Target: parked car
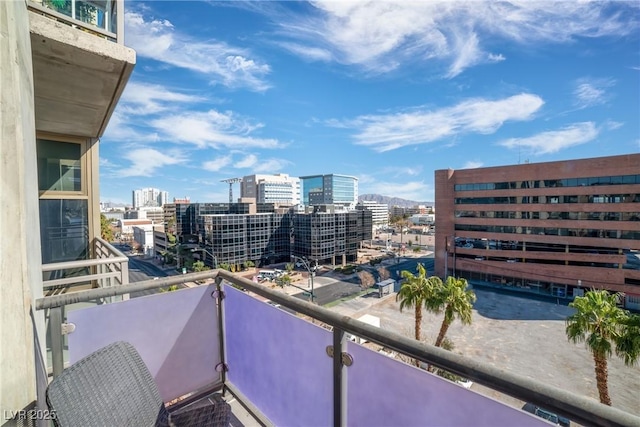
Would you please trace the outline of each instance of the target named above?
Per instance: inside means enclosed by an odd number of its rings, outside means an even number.
[[[531,413],[552,423],[558,426],[566,427],[570,427],[570,420],[564,417],[558,415],[543,408],[537,406],[531,403],[526,403],[522,409],[527,412]]]

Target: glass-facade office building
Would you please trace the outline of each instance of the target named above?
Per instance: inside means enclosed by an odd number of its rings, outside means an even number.
[[[302,203],[307,206],[326,204],[330,204],[344,207],[348,209],[354,209],[358,199],[358,179],[352,176],[332,174],[326,175],[319,175],[300,177],[302,190]]]
[[[603,288],[625,294],[624,305],[629,308],[640,309],[640,154],[611,157],[455,171],[451,170],[436,171],[436,275],[451,274],[469,279],[473,282],[572,299],[590,288]]]

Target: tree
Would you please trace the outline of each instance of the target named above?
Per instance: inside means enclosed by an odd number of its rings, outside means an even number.
[[[192,268],[194,272],[200,272],[210,270],[210,268],[209,267],[205,265],[203,261],[196,261],[192,264]]]
[[[640,326],[640,322],[627,312],[616,305],[619,294],[610,294],[605,290],[593,290],[585,293],[583,297],[577,297],[568,305],[577,311],[566,319],[566,333],[569,341],[575,343],[584,342],[594,359],[596,380],[600,401],[604,404],[611,406],[611,400],[608,388],[608,360],[611,356],[615,348],[616,354],[624,360],[626,365],[631,365],[637,362],[640,349],[638,345],[640,338],[632,336],[633,332],[637,333]]]
[[[169,244],[173,245],[175,244],[177,240],[174,234],[173,234],[169,232],[167,234],[166,232],[167,238],[167,240]]]
[[[295,267],[293,263],[287,263],[285,266],[285,268],[288,274],[291,274],[294,270]]]
[[[289,274],[286,274],[282,276],[277,278],[276,279],[276,284],[277,284],[282,287],[286,286],[291,284],[292,280]]]
[[[364,270],[357,272],[357,275],[360,281],[360,285],[363,290],[367,289],[375,284],[375,279],[373,275],[369,272],[365,270]]]
[[[450,326],[457,317],[463,324],[468,325],[472,323],[472,314],[473,304],[476,300],[476,296],[473,290],[467,289],[468,284],[465,278],[456,278],[448,276],[443,286],[439,288],[431,305],[435,307],[439,306],[444,308],[444,317],[435,344],[436,348],[442,346],[446,334]]]
[[[388,269],[384,267],[378,267],[377,270],[379,276],[379,280],[381,281],[389,279],[391,275]]]
[[[229,263],[225,263],[223,262],[218,265],[219,268],[224,270],[231,271],[231,265]]]
[[[624,328],[622,335],[616,344],[616,354],[624,360],[624,362],[627,366],[631,366],[637,363],[640,358],[640,315],[628,314],[627,319],[623,322]]]
[[[104,214],[101,214],[100,217],[101,235],[102,239],[106,240],[108,242],[112,242],[114,239],[113,230],[112,230],[110,221],[108,220]]]
[[[255,267],[255,263],[253,261],[249,260],[248,260],[244,262],[245,269],[246,268],[251,268]]]
[[[414,325],[415,339],[419,341],[421,336],[421,331],[422,313],[423,307],[432,310],[426,303],[433,300],[438,284],[441,280],[435,276],[428,278],[426,276],[427,272],[422,264],[418,264],[417,269],[417,275],[405,270],[400,273],[404,281],[395,299],[400,302],[400,312],[405,308],[414,308]],[[416,360],[416,367],[418,365]]]

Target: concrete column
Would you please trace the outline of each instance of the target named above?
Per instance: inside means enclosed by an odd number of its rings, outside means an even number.
[[[0,212],[0,300],[2,307],[0,314],[0,414],[5,415],[12,411],[25,409],[37,398],[36,383],[38,374],[42,374],[41,364],[44,359],[45,329],[43,312],[35,312],[34,301],[42,296],[41,252],[38,199],[34,99],[34,88],[28,14],[25,1],[2,1],[0,6],[0,198],[2,205]]]

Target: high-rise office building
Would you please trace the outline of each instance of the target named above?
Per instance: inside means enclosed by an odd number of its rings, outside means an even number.
[[[357,203],[372,212],[372,223],[374,227],[383,227],[389,225],[389,208],[387,204],[384,204],[373,201],[362,201]]]
[[[302,203],[306,206],[329,204],[342,207],[348,210],[355,209],[358,199],[358,180],[356,177],[336,174],[329,174],[325,175],[316,175],[300,177],[302,194]]]
[[[132,204],[134,209],[142,207],[162,207],[164,204],[169,203],[169,199],[168,192],[164,191],[154,188],[144,188],[142,189],[133,190],[132,195]]]
[[[278,174],[268,175],[254,174],[242,178],[241,187],[241,198],[254,198],[257,203],[270,203],[295,205],[300,203],[300,179],[296,177],[291,177],[286,174]]]

